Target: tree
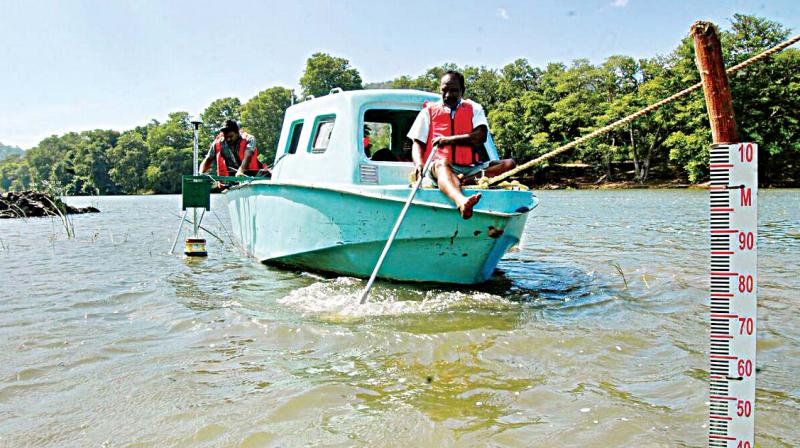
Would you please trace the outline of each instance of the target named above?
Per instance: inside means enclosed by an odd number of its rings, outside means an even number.
[[[110,130],[81,131],[79,142],[72,148],[72,165],[74,172],[73,183],[69,190],[75,194],[113,194],[117,192],[117,186],[111,179],[109,175],[110,163],[107,152],[114,147],[119,136],[118,132]]]
[[[59,136],[54,135],[44,139],[35,147],[27,151],[25,155],[30,171],[32,184],[38,186],[48,183],[68,189],[73,185],[75,171],[73,166],[74,150],[80,142],[80,136],[75,131]],[[73,190],[66,193],[75,193]]]
[[[304,96],[311,95],[318,97],[328,94],[331,89],[337,87],[347,90],[358,90],[363,88],[362,84],[362,80],[357,70],[351,67],[347,59],[332,56],[325,53],[315,53],[306,61],[306,67],[302,76],[300,82]]]
[[[113,148],[108,151],[108,155],[113,165],[109,172],[110,177],[120,188],[123,193],[128,194],[134,194],[145,189],[146,181],[147,183],[146,172],[147,168],[150,162],[150,155],[146,144],[140,133],[132,130],[122,134]]]
[[[192,148],[177,148],[165,146],[155,151],[152,157],[151,162],[146,171],[147,183],[154,193],[179,193],[181,190],[181,183],[182,175],[191,174],[192,170]]]
[[[184,148],[193,146],[193,130],[188,113],[184,112],[173,112],[168,115],[168,120],[164,123],[156,125],[148,132],[147,139],[147,144],[151,151],[154,152],[165,146],[176,148]]]
[[[193,128],[189,121],[189,114],[185,112],[175,112],[169,114],[168,119],[165,123],[156,125],[148,132],[147,141],[148,151],[150,155],[150,164],[146,171],[147,187],[156,193],[176,193],[180,191],[181,175],[192,173],[193,147]]]
[[[540,69],[532,67],[526,59],[520,58],[504,66],[500,71],[497,89],[500,102],[504,102],[521,95],[526,92],[540,89],[539,83],[543,72]]]
[[[200,147],[205,148],[209,147],[212,141],[217,134],[219,129],[223,126],[226,120],[231,119],[237,121],[237,123],[241,121],[241,103],[239,99],[234,97],[228,97],[215,100],[209,105],[201,115],[203,123],[200,129]]]
[[[269,164],[274,158],[286,109],[292,104],[292,90],[281,87],[273,87],[260,92],[241,107],[242,126],[255,136],[262,163]]]
[[[474,101],[480,104],[488,111],[492,109],[498,101],[498,78],[497,71],[493,69],[488,69],[485,67],[465,67],[462,72],[465,78],[465,86],[466,88],[465,97]]]
[[[552,110],[552,103],[547,100],[541,92],[535,91],[523,92],[520,97],[511,99],[498,105],[495,109],[489,112],[488,118],[490,122],[493,137],[501,156],[505,158],[513,158],[519,161],[523,161],[534,158],[552,149],[553,145],[550,141],[549,122],[545,119]]]
[[[549,132],[556,144],[564,144],[575,139],[588,132],[595,126],[595,117],[605,112],[607,104],[600,90],[602,79],[600,70],[584,59],[580,59],[573,62],[572,66],[555,79],[551,94],[558,99],[554,102],[552,111],[545,117],[549,124]],[[604,158],[595,145],[588,145],[578,149],[579,160],[599,167],[603,162]],[[558,157],[562,160],[570,155]]]
[[[30,169],[26,161],[19,155],[10,155],[0,161],[0,191],[15,191],[29,189],[31,181]]]

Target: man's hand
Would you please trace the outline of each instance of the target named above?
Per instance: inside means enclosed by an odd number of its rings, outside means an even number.
[[[244,169],[240,167],[235,174],[236,177],[241,177],[245,176],[245,174]]]
[[[435,146],[443,146],[452,144],[451,138],[448,136],[441,136],[434,138],[432,141],[432,145]]]

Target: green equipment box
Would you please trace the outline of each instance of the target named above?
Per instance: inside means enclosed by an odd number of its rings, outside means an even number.
[[[210,211],[210,195],[214,180],[207,176],[194,176],[186,175],[182,177],[182,209],[185,210],[188,208],[204,208]]]

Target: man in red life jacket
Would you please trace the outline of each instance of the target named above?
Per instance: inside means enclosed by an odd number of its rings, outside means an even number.
[[[407,136],[413,141],[412,154],[417,176],[419,176],[427,158],[434,145],[438,145],[439,149],[426,176],[435,185],[455,203],[464,219],[468,219],[472,216],[474,207],[481,199],[480,192],[468,197],[463,194],[461,188],[462,183],[472,183],[479,175],[493,177],[515,168],[513,159],[486,161],[483,146],[487,139],[488,131],[488,123],[482,107],[473,101],[463,99],[465,84],[464,75],[455,71],[447,71],[440,81],[440,89],[442,101],[427,104],[418,115]]]
[[[221,129],[219,134],[212,143],[206,156],[202,162],[199,169],[201,173],[207,173],[210,169],[212,162],[216,162],[218,176],[234,176],[255,175],[262,168],[257,158],[258,154],[255,137],[239,129],[237,122],[233,120],[227,120]]]

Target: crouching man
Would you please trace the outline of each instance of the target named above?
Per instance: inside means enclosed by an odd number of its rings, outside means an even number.
[[[255,137],[241,130],[235,120],[227,120],[212,143],[206,156],[200,165],[199,172],[206,173],[210,170],[212,162],[216,162],[218,176],[233,176],[256,175],[262,167],[257,158],[258,154]]]

